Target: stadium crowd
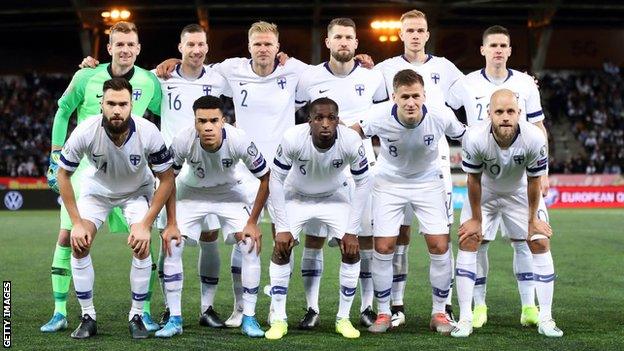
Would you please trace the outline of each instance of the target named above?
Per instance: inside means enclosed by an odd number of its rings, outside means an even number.
[[[624,167],[624,100],[621,93],[624,89],[624,80],[618,66],[606,65],[602,71],[568,72],[549,72],[542,77],[540,85],[544,107],[547,111],[546,128],[563,120],[569,121],[572,134],[583,147],[583,152],[574,155],[567,159],[551,159],[550,173],[579,174],[621,174]],[[50,145],[51,128],[57,101],[70,80],[69,75],[53,74],[39,74],[34,72],[18,76],[8,76],[0,78],[0,176],[43,176],[47,168]],[[234,119],[233,105],[228,101],[225,112],[230,121]],[[551,149],[557,146],[551,139]],[[299,116],[298,123],[303,119]]]

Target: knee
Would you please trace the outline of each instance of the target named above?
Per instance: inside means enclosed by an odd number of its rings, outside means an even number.
[[[395,250],[395,242],[383,241],[380,240],[375,242],[375,251],[381,254],[393,254]]]
[[[208,242],[213,242],[217,240],[218,238],[218,230],[212,230],[210,231],[202,232],[200,235],[199,241]]]
[[[342,254],[342,262],[345,263],[350,264],[354,264],[360,261],[360,257],[359,252],[354,253],[356,254]]]
[[[433,242],[428,243],[428,247],[429,253],[438,255],[442,255],[448,251],[448,242],[445,238],[445,240],[437,240]]]
[[[271,260],[272,260],[272,262],[278,265],[282,265],[289,264],[290,258],[291,252],[292,254],[292,249],[290,249],[285,253],[287,254],[283,254],[277,250],[278,249],[274,247]]]
[[[464,251],[475,252],[479,249],[480,243],[481,242],[480,238],[473,236],[471,236],[465,240],[459,245],[461,250]]]
[[[367,237],[358,237],[358,241],[360,248],[360,250],[372,250],[374,245],[373,242],[373,237],[371,236]]]
[[[67,247],[69,247],[71,244],[70,235],[70,231],[64,229],[60,229],[57,242],[60,246]]]
[[[547,252],[550,250],[549,239],[537,239],[539,240],[534,240],[528,241],[528,245],[530,249],[533,254],[539,254]]]

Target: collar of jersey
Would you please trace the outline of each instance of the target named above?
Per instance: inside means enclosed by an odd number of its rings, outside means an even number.
[[[136,126],[133,118],[130,115],[128,125],[129,123],[129,132],[127,137],[125,141],[122,145],[122,147],[128,142],[136,130]],[[104,124],[104,120],[106,117],[102,115],[102,120],[101,125],[103,128]]]
[[[330,66],[328,61],[326,61],[325,63],[324,61],[324,66],[327,70],[331,74],[335,76],[336,76],[331,70]],[[346,75],[349,75],[355,71],[355,70],[359,65],[359,61],[355,60],[354,66],[353,69]]]
[[[275,71],[279,65],[279,60],[276,58],[274,62],[274,67],[272,73],[271,71],[271,75]],[[253,70],[253,59],[250,59],[249,62],[250,65],[253,73],[256,74]]]
[[[107,67],[107,70],[110,76],[114,78],[123,78],[129,81],[130,81],[134,74],[135,70],[135,66],[134,66],[125,74],[123,76],[117,77],[114,76],[112,70],[112,63],[109,63]]]
[[[427,109],[425,105],[422,106],[422,112],[423,114],[421,120],[416,126],[412,127],[407,126],[402,123],[398,118],[397,111],[398,107],[395,103],[392,108],[391,113],[393,117],[396,121],[398,123],[402,126],[407,129],[414,129],[421,125],[427,113]]]
[[[427,56],[426,60],[421,64],[424,64],[426,63],[434,56],[430,54],[426,54]],[[401,58],[402,58],[407,62],[411,64],[412,64],[412,61],[411,63],[403,53],[401,56]]]
[[[181,77],[179,78],[185,79],[182,75],[180,70],[181,64],[177,64],[175,69],[177,74]],[[196,78],[194,80],[202,78],[206,71],[204,66],[202,66],[202,70],[200,75]]]
[[[507,81],[512,77],[513,73],[511,69],[507,68],[508,75],[506,79],[502,82],[504,83]],[[481,72],[481,74],[488,82],[492,83],[488,78],[485,71],[485,68],[482,68],[480,72]]]
[[[517,130],[517,131],[513,139],[510,144],[510,146],[514,144],[521,132],[520,128],[520,124],[519,123]],[[498,146],[498,144],[496,141],[496,140],[493,135],[493,127],[490,121],[490,134],[492,134],[492,137],[496,143]]]

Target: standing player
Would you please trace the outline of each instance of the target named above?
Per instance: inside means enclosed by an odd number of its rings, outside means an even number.
[[[329,97],[337,103],[340,109],[340,119],[345,125],[349,126],[357,122],[359,117],[375,103],[387,100],[388,97],[382,75],[377,71],[364,68],[354,58],[358,43],[355,24],[350,18],[335,18],[328,24],[325,43],[330,52],[330,60],[311,68],[302,74],[297,91],[296,102],[301,103],[312,101],[322,97]],[[319,324],[319,292],[321,275],[323,270],[323,254],[322,250],[324,238],[313,235],[308,235],[305,242],[302,263],[302,273],[307,303],[307,311],[300,323],[301,329],[311,329]],[[361,324],[369,326],[375,321],[375,314],[372,310],[373,292],[371,273],[372,247],[372,231],[366,223],[359,236],[361,265],[360,277],[361,291]],[[367,157],[373,165],[375,157],[370,140],[365,143]],[[309,231],[321,231],[326,229],[309,227]]]
[[[222,100],[212,96],[205,96],[196,100],[192,106],[195,116],[195,126],[182,129],[174,139],[171,147],[174,158],[174,169],[180,170],[185,162],[191,166],[182,170],[177,182],[177,216],[182,234],[186,237],[183,242],[178,232],[164,233],[163,238],[164,250],[167,255],[164,259],[164,284],[171,315],[163,329],[156,332],[156,337],[169,337],[182,333],[181,296],[183,280],[182,251],[186,241],[197,242],[200,237],[201,227],[208,214],[216,215],[222,226],[226,243],[235,244],[242,254],[243,318],[243,334],[253,337],[263,337],[264,333],[260,328],[255,317],[255,308],[260,277],[260,253],[261,236],[257,223],[263,207],[268,196],[269,172],[265,159],[244,131],[224,123]],[[238,161],[242,161],[251,173],[261,180],[259,189],[252,194],[247,193],[246,187],[242,185],[241,177],[235,169]]]
[[[70,115],[76,110],[78,124],[101,111],[102,86],[103,82],[113,77],[122,77],[130,81],[134,88],[132,92],[133,110],[134,115],[142,116],[148,108],[155,114],[159,114],[161,94],[160,85],[155,76],[148,71],[134,65],[141,48],[136,27],[133,23],[119,22],[110,28],[109,42],[106,47],[113,60],[110,64],[103,64],[94,69],[81,69],[74,76],[68,88],[58,102],[59,108],[55,116],[52,131],[52,144],[49,169],[47,174],[50,187],[58,191],[56,176],[61,149],[65,142]],[[55,311],[50,321],[41,327],[42,332],[53,332],[67,328],[66,311],[66,301],[71,278],[70,265],[70,232],[72,224],[65,205],[61,205],[61,220],[58,238],[51,269],[53,293],[55,301]],[[117,208],[109,218],[111,232],[128,232],[128,226]],[[75,171],[72,183],[78,197],[80,191],[80,181],[82,173],[89,165],[85,159]],[[150,293],[146,299],[144,321],[151,331],[158,329],[158,325],[152,322],[150,311],[151,283]]]
[[[510,37],[509,32],[503,26],[491,26],[483,32],[483,44],[480,50],[485,59],[486,64],[485,68],[472,72],[451,88],[448,103],[454,109],[464,106],[466,112],[468,125],[471,126],[486,121],[489,100],[493,92],[499,89],[506,88],[512,90],[518,99],[520,118],[536,125],[547,135],[543,122],[544,116],[541,105],[539,92],[533,78],[521,72],[507,68],[506,63],[511,54]],[[520,233],[509,233],[503,222],[501,229],[504,236],[509,236],[514,251],[513,268],[521,298],[522,310],[520,321],[523,326],[534,325],[538,322],[538,310],[535,304],[535,290],[532,275],[532,255],[526,240],[517,240],[513,239]],[[475,328],[480,328],[487,322],[486,289],[487,274],[489,269],[489,265],[487,253],[489,242],[496,238],[496,230],[486,232],[477,254],[477,262],[476,280],[474,292],[474,314],[473,323]],[[547,193],[548,183],[548,178],[546,174],[541,177],[543,193]]]
[[[264,334],[267,339],[280,339],[287,333],[286,298],[292,269],[289,263],[293,247],[299,240],[299,234],[306,225],[326,226],[330,246],[340,245],[342,260],[340,268],[340,303],[335,325],[336,332],[347,338],[359,338],[360,332],[351,325],[349,311],[354,298],[360,267],[360,262],[357,234],[368,193],[368,163],[362,143],[358,135],[346,127],[339,124],[338,106],[332,99],[320,98],[310,104],[309,123],[290,128],[285,134],[277,151],[272,168],[270,187],[274,205],[276,225],[275,245],[270,265],[271,291],[273,311],[270,329]],[[351,181],[343,171],[349,166],[356,189],[351,191]],[[320,235],[315,232],[307,235]]]
[[[426,53],[426,45],[430,35],[426,16],[422,11],[412,10],[403,14],[400,19],[401,27],[399,35],[404,45],[404,51],[402,55],[387,59],[376,66],[383,74],[388,91],[393,91],[393,78],[398,71],[405,69],[412,69],[421,75],[425,84],[425,89],[427,105],[441,109],[445,108],[449,89],[463,75],[452,62],[443,57],[439,57]],[[413,215],[409,208],[406,212],[405,221],[400,229],[393,261],[394,272],[391,298],[392,304],[392,326],[396,327],[405,323],[403,300],[408,272],[408,253]],[[450,167],[449,145],[446,138],[440,138],[438,144],[442,169],[444,174],[445,186],[449,208],[449,223],[453,223],[454,219],[452,205],[452,181]],[[453,319],[452,312],[452,287],[451,289],[445,307],[450,319]],[[452,246],[449,246],[452,260],[453,256]]]
[[[58,179],[61,195],[73,224],[71,235],[72,255],[71,264],[75,290],[82,309],[81,323],[71,336],[78,339],[88,338],[97,334],[96,313],[93,303],[94,272],[90,251],[96,232],[114,207],[120,207],[130,226],[128,242],[134,253],[130,275],[130,283],[132,295],[132,306],[128,316],[130,332],[133,338],[148,338],[148,332],[142,320],[144,302],[148,295],[152,263],[150,252],[151,225],[173,190],[174,184],[171,156],[157,127],[139,116],[131,116],[133,88],[125,78],[113,78],[103,83],[102,114],[88,119],[76,128],[63,148],[59,161]],[[83,178],[81,195],[77,202],[70,178],[84,157],[88,160],[89,165]],[[161,182],[155,192],[152,170]]]
[[[439,156],[438,141],[446,135],[454,139],[460,139],[465,131],[464,125],[460,123],[449,109],[441,109],[425,105],[424,83],[422,77],[410,68],[397,72],[393,82],[393,105],[382,106],[374,111],[372,118],[366,119],[353,126],[363,137],[377,135],[382,143],[372,192],[375,250],[373,257],[373,278],[375,294],[378,301],[378,313],[376,321],[368,330],[374,333],[384,333],[391,327],[390,299],[393,277],[392,262],[400,226],[404,219],[406,207],[414,212],[427,245],[430,258],[430,278],[433,304],[430,328],[442,334],[449,334],[453,326],[445,312],[445,304],[450,288],[452,276],[452,264],[449,249],[449,233],[447,200],[444,185],[444,176],[437,160]]]
[[[194,127],[193,104],[198,98],[208,95],[218,97],[223,94],[229,95],[227,81],[217,72],[212,68],[203,64],[208,52],[207,36],[205,31],[199,24],[192,24],[184,27],[181,32],[178,49],[182,55],[182,61],[177,65],[172,73],[172,77],[166,80],[159,78],[163,94],[161,104],[161,129],[166,145],[170,146],[175,135],[181,130]],[[218,235],[219,221],[210,214],[202,225],[202,231],[198,241],[199,247],[198,271],[200,280],[201,304],[200,325],[219,328],[224,326],[213,306],[218,283],[221,262],[218,247]],[[163,267],[165,256],[161,249],[158,262],[158,268],[161,287],[167,304],[163,275]],[[167,323],[170,311],[168,306],[161,319],[161,326]],[[161,230],[165,227],[164,218],[162,212],[158,222],[158,226]]]
[[[468,201],[464,203],[461,218],[462,224],[458,232],[460,249],[457,258],[457,289],[460,306],[460,321],[452,332],[454,337],[467,337],[472,333],[473,327],[471,304],[477,269],[477,251],[482,238],[494,235],[501,220],[511,238],[527,242],[533,257],[531,279],[534,279],[539,303],[539,313],[538,332],[549,337],[561,337],[564,333],[556,326],[551,313],[555,274],[550,248],[551,227],[548,223],[544,201],[540,194],[540,177],[548,173],[547,141],[542,131],[537,127],[523,120],[515,91],[502,89],[492,93],[488,109],[489,119],[471,128],[463,139],[462,167],[468,175]]]

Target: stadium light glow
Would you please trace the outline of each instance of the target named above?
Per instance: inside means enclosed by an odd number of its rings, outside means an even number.
[[[116,22],[122,20],[126,20],[131,17],[131,12],[125,9],[112,9],[109,11],[104,11],[101,13],[101,17],[103,18],[105,22]]]
[[[371,28],[376,30],[391,29],[400,29],[401,27],[401,22],[396,20],[375,20],[371,22]]]
[[[382,36],[379,36],[379,41],[382,42],[387,42],[388,40],[388,36],[384,35],[380,35]]]
[[[394,42],[398,41],[399,38],[397,37],[399,36],[393,35],[391,37],[390,35],[389,41]]]

